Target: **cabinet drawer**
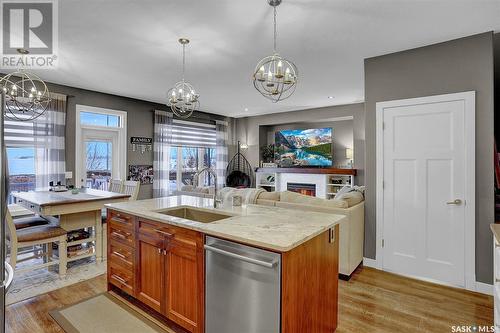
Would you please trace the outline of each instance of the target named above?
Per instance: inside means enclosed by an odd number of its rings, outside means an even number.
[[[31,203],[31,202],[20,199],[17,199],[16,203],[21,206],[33,212],[37,213],[41,213],[41,208],[39,205]]]
[[[108,260],[112,262],[113,264],[117,264],[122,266],[130,270],[134,270],[135,251],[131,248],[123,244],[113,240],[111,240],[109,244],[109,251]]]
[[[108,262],[108,282],[114,285],[130,295],[134,296],[134,276],[132,271],[124,268],[111,262]]]
[[[134,227],[134,219],[132,216],[114,211],[110,210],[112,211],[108,211],[107,223],[112,222],[117,225],[124,229],[128,230],[133,231]]]
[[[156,231],[161,228],[165,229],[166,225],[161,223],[147,220],[139,219],[138,222],[138,232],[149,237],[158,238],[162,236]]]
[[[134,245],[135,236],[133,231],[123,227],[121,224],[118,224],[112,220],[111,219],[108,223],[108,238],[111,242],[113,240],[126,245],[133,247]]]

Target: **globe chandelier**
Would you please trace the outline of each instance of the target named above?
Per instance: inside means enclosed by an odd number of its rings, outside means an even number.
[[[29,51],[25,49],[17,49],[18,53],[21,54],[21,65],[19,69],[12,73],[6,75],[0,79],[0,86],[4,93],[5,97],[5,108],[4,115],[6,119],[21,121],[31,121],[41,116],[47,109],[50,102],[50,94],[46,84],[40,77],[24,69],[25,58]]]
[[[170,106],[174,114],[180,118],[187,118],[191,116],[194,110],[199,108],[199,96],[192,85],[185,81],[185,49],[186,45],[190,42],[188,38],[180,38],[178,42],[182,45],[183,51],[182,76],[182,80],[176,83],[167,93],[168,102],[167,105]]]
[[[272,55],[262,58],[254,69],[253,78],[254,87],[265,97],[276,103],[291,96],[295,92],[298,76],[298,70],[294,63],[279,55],[276,45],[277,43],[277,25],[276,21],[277,15],[277,6],[281,4],[281,0],[268,0],[269,5],[273,7],[274,13],[274,51]]]

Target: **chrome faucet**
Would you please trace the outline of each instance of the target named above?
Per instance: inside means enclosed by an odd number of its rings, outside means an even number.
[[[205,167],[194,174],[192,178],[192,182],[193,186],[197,187],[198,185],[198,179],[201,174],[205,172],[206,172],[210,175],[213,175],[214,181],[214,200],[213,207],[217,209],[217,203],[222,203],[222,200],[217,197],[217,176],[216,172],[212,169],[208,167]]]

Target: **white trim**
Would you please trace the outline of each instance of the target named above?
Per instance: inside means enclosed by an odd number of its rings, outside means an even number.
[[[368,267],[379,269],[378,262],[374,259],[364,257],[363,260],[363,266]]]
[[[475,287],[475,291],[479,293],[490,295],[493,295],[493,291],[494,287],[493,285],[477,281],[476,280]]]
[[[75,127],[75,186],[79,187],[86,184],[81,184],[82,168],[83,147],[82,142],[82,129],[104,130],[116,132],[118,137],[118,158],[119,163],[118,174],[112,176],[115,178],[122,179],[126,179],[127,159],[127,112],[116,110],[76,104]],[[111,115],[115,115],[120,117],[120,122],[118,127],[108,127],[91,125],[81,124],[80,119],[80,112],[87,112]]]
[[[387,108],[410,105],[445,102],[457,100],[463,100],[465,104],[465,113],[464,117],[465,133],[465,159],[466,163],[465,170],[466,177],[465,186],[465,217],[466,221],[465,230],[465,289],[475,291],[478,283],[475,280],[475,112],[475,91],[465,92],[424,97],[389,101],[376,103],[376,218],[376,267],[383,270],[383,250],[382,246],[383,232],[383,201],[384,203],[383,190],[384,161],[383,150],[384,145],[383,138],[383,110]]]

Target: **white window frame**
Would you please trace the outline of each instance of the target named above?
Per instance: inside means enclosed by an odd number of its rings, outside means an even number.
[[[117,154],[116,160],[112,161],[120,166],[115,169],[118,173],[112,175],[113,178],[125,180],[127,175],[126,171],[127,165],[127,112],[116,110],[76,104],[75,149],[75,185],[78,187],[86,185],[81,182],[83,170],[83,159],[84,155],[83,140],[83,130],[109,131],[115,133],[118,138],[117,143],[118,147],[113,147]],[[81,112],[87,112],[107,115],[111,115],[120,117],[119,126],[117,127],[81,124]]]

